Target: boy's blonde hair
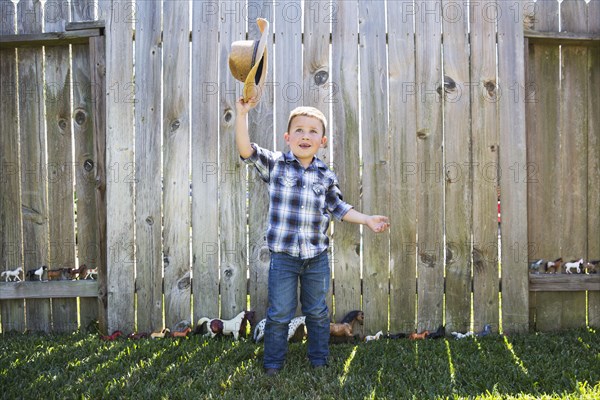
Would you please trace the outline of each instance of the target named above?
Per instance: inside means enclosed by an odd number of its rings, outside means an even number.
[[[323,129],[323,136],[325,136],[327,127],[327,121],[325,115],[321,111],[314,107],[306,106],[301,106],[291,110],[288,121],[288,127],[287,129],[289,133],[291,125],[293,119],[298,116],[303,116],[312,117],[318,119],[322,123]]]

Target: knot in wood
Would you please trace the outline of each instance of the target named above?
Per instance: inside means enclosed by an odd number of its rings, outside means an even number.
[[[75,114],[75,122],[80,126],[84,124],[87,118],[86,112],[80,109],[81,110],[77,110]]]
[[[327,70],[323,69],[321,69],[316,72],[314,76],[314,81],[317,86],[321,86],[325,84],[327,82],[329,75]]]
[[[493,80],[485,80],[484,83],[484,87],[486,90],[489,96],[490,97],[495,98],[496,94],[496,84],[495,80],[491,79]]]
[[[233,269],[231,268],[227,268],[223,271],[223,275],[227,278],[231,278],[233,275]]]
[[[264,263],[268,262],[270,258],[270,251],[268,247],[262,247],[260,250],[259,257],[260,261]]]
[[[152,216],[148,216],[145,220],[148,225],[152,226],[154,224],[154,220],[153,220]]]
[[[422,263],[426,266],[430,268],[434,268],[435,264],[436,258],[434,254],[429,254],[426,252],[421,252],[420,255],[420,259]]]
[[[179,129],[180,125],[181,125],[180,120],[177,119],[171,123],[170,128],[171,132],[173,132]]]
[[[93,160],[89,159],[86,159],[83,164],[83,167],[85,171],[89,172],[93,170],[94,166],[94,164]]]
[[[443,85],[444,91],[445,93],[449,93],[455,90],[456,90],[456,83],[451,77],[444,75]],[[442,95],[441,86],[441,84],[439,88],[438,86],[438,94]]]
[[[179,290],[183,290],[188,289],[191,285],[191,280],[188,272],[186,275],[179,280],[177,284],[177,286]]]
[[[430,134],[430,132],[426,129],[421,129],[417,131],[417,138],[423,140],[427,139]]]
[[[61,130],[65,130],[67,127],[67,123],[66,119],[62,118],[61,117],[58,121],[58,125]]]
[[[473,248],[473,252],[472,253],[474,268],[476,272],[482,272],[484,268],[483,257],[484,259],[482,252],[477,248]]]
[[[233,118],[233,113],[231,109],[227,109],[224,114],[224,120],[226,123],[230,123]]]

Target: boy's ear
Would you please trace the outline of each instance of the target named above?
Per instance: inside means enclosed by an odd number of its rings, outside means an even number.
[[[289,143],[289,134],[290,133],[286,132],[284,134],[284,139],[286,143]]]
[[[328,140],[327,136],[323,136],[321,139],[321,147],[324,148],[325,148]]]

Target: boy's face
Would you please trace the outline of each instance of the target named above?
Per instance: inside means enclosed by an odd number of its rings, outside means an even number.
[[[298,160],[306,167],[312,162],[313,158],[320,148],[324,146],[327,142],[327,138],[323,134],[323,127],[321,121],[314,117],[300,115],[293,118],[290,127],[289,131],[284,134],[285,141],[289,145],[291,150]]]

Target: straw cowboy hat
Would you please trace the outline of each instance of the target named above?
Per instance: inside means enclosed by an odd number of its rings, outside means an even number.
[[[243,96],[245,102],[254,97],[253,106],[257,104],[262,93],[267,73],[267,49],[266,47],[269,28],[269,21],[258,17],[257,24],[261,32],[261,36],[259,40],[246,40],[233,42],[231,46],[231,51],[229,55],[229,68],[234,78],[244,83]]]

